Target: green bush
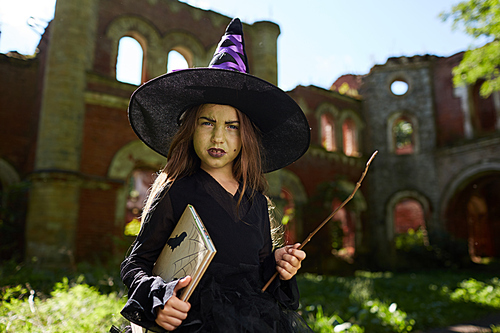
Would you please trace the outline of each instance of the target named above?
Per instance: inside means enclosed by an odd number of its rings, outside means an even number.
[[[96,288],[82,283],[83,276],[74,284],[70,285],[68,279],[64,278],[62,282],[56,283],[49,297],[38,297],[33,290],[29,291],[21,286],[17,286],[5,289],[1,297],[0,318],[0,332],[6,332],[107,332],[112,324],[121,327],[125,326],[126,322],[119,313],[126,301],[124,297],[120,297],[114,292],[104,295],[98,292]]]
[[[396,249],[408,252],[415,247],[423,247],[425,242],[424,241],[425,235],[423,230],[419,228],[416,230],[410,229],[405,233],[397,234],[395,237],[395,245]]]

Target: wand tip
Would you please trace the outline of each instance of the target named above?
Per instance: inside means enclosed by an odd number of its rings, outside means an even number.
[[[370,165],[375,156],[378,154],[378,150],[375,150],[373,154],[371,156],[366,164],[367,166]]]

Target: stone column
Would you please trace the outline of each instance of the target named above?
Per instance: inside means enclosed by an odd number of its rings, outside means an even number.
[[[78,219],[80,183],[79,173],[85,108],[84,95],[86,84],[86,73],[92,64],[97,14],[97,0],[58,0],[54,19],[50,24],[50,39],[45,70],[35,163],[35,171],[33,175],[26,229],[26,259],[31,260],[35,257],[44,265],[68,265],[74,257],[75,233]]]
[[[266,21],[262,21],[260,22],[255,22],[248,31],[248,34],[252,40],[252,44],[251,49],[247,48],[247,52],[251,54],[253,61],[250,65],[250,73],[267,81],[277,85],[278,81],[277,40],[280,33],[280,29],[278,25],[274,23]]]

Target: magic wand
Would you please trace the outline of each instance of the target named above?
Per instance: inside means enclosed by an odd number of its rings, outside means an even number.
[[[364,178],[373,159],[377,155],[378,151],[375,151],[370,158],[366,164],[365,169],[360,178],[356,184],[355,188],[348,198],[329,215],[312,233],[310,233],[308,237],[303,241],[298,249],[302,249],[311,239],[330,219],[341,209],[352,199],[359,188]],[[273,275],[262,289],[262,292],[264,292],[278,275],[278,272],[274,272],[276,273]]]

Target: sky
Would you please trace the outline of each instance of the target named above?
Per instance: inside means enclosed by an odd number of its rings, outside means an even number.
[[[459,0],[254,0],[182,0],[190,5],[207,10],[212,10],[231,17],[238,17],[244,22],[250,24],[259,21],[267,20],[278,23],[281,33],[278,39],[278,86],[284,90],[290,90],[299,85],[313,85],[328,89],[339,76],[346,74],[367,74],[374,65],[385,63],[389,57],[409,56],[430,54],[440,56],[449,56],[465,50],[483,45],[486,40],[475,40],[460,29],[453,30],[451,21],[444,22],[438,17],[441,12],[450,10]],[[0,52],[17,51],[23,54],[33,54],[47,22],[53,19],[55,0],[0,0]]]

